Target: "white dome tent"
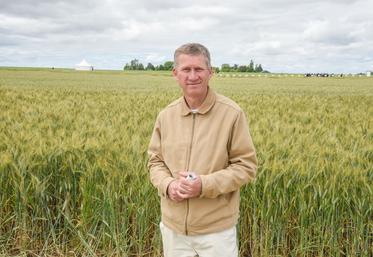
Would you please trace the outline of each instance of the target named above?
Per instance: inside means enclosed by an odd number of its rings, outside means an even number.
[[[88,63],[84,58],[79,64],[76,64],[75,70],[89,71],[93,71],[93,69],[94,69],[92,65]]]

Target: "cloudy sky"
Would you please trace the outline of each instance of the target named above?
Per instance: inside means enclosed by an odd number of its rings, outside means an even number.
[[[185,42],[199,42],[206,45],[211,51],[213,66],[219,66],[224,63],[235,64],[248,64],[252,58],[255,63],[261,63],[264,69],[274,72],[363,72],[373,69],[373,0],[231,0],[227,1],[211,0],[88,0],[0,0],[0,66],[66,67],[71,69],[84,58],[98,69],[122,69],[125,63],[135,58],[146,65],[148,62],[159,64],[172,59],[174,49]]]

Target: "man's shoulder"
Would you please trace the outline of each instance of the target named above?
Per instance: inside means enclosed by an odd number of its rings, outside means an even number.
[[[163,109],[160,111],[160,115],[170,112],[173,112],[178,110],[178,108],[182,103],[183,97],[180,97],[169,104]]]
[[[165,109],[171,109],[182,103],[183,97],[179,97],[179,98],[175,100],[166,106]]]
[[[225,96],[220,94],[216,93],[216,103],[231,109],[236,112],[241,112],[242,110],[242,108],[233,100],[228,97]]]

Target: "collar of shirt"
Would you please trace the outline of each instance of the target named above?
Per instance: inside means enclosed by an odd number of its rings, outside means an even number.
[[[203,114],[205,114],[210,111],[214,104],[215,104],[216,96],[215,92],[210,88],[208,88],[208,92],[206,97],[204,101],[201,106],[197,109],[191,110],[188,105],[184,97],[182,100],[182,107],[181,114],[182,116],[186,116],[192,113],[196,110],[196,113]]]

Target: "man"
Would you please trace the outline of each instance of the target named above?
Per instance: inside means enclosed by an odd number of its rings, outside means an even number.
[[[245,115],[239,106],[231,100],[214,92],[208,85],[213,73],[208,49],[201,44],[191,43],[180,47],[175,51],[173,75],[182,89],[183,96],[172,103],[159,113],[148,149],[150,177],[152,183],[158,190],[161,200],[162,220],[160,224],[165,257],[184,257],[198,256],[203,257],[238,256],[236,233],[236,226],[239,215],[239,190],[241,186],[255,178],[257,162],[255,150],[249,132]]]

